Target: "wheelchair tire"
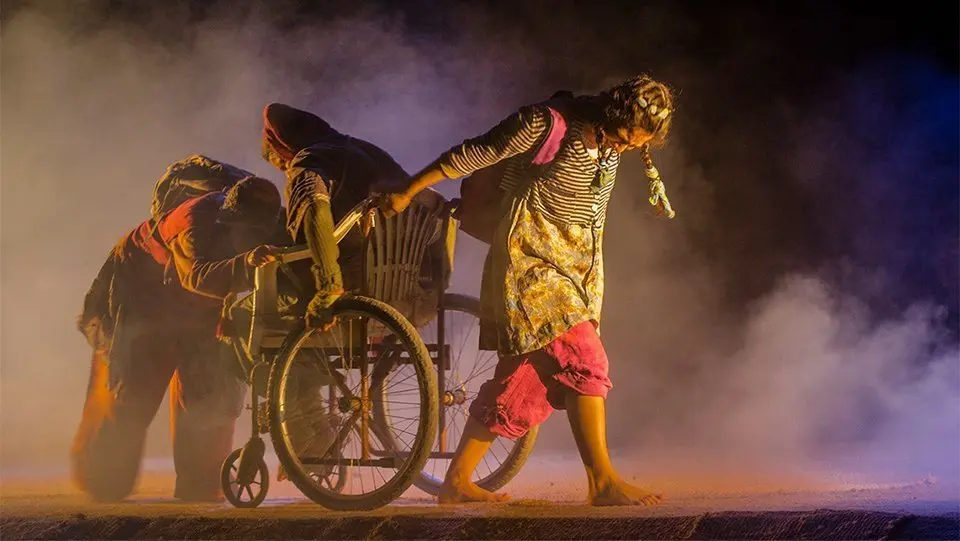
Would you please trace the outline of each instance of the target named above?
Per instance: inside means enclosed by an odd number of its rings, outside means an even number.
[[[307,498],[331,510],[346,511],[372,510],[390,504],[409,488],[424,466],[436,436],[438,408],[436,376],[430,356],[415,327],[395,309],[387,304],[371,298],[350,295],[341,298],[333,305],[333,314],[340,320],[359,317],[375,319],[405,346],[409,362],[415,370],[421,406],[419,414],[415,414],[418,425],[410,451],[403,457],[395,459],[401,462],[394,476],[381,487],[367,492],[361,481],[361,494],[341,493],[342,485],[326,489],[314,483],[299,462],[285,433],[281,402],[286,378],[301,348],[317,331],[313,329],[306,329],[302,323],[288,335],[271,370],[268,391],[270,435],[277,456],[287,473],[289,479]],[[354,470],[364,467],[351,464],[347,468]],[[376,371],[378,362],[371,367],[371,374]],[[370,422],[371,429],[376,430],[375,422]]]
[[[488,468],[486,473],[477,472],[472,480],[480,487],[491,492],[498,491],[516,476],[528,458],[535,444],[539,427],[533,427],[524,436],[504,445],[503,441],[495,440],[493,445],[502,448],[512,444],[506,451],[502,459],[494,454],[488,461],[489,452],[481,464]],[[480,300],[474,297],[449,293],[444,295],[443,304],[446,315],[460,313],[478,322],[480,317]],[[434,464],[429,464],[414,481],[414,485],[430,495],[438,496],[449,461],[428,458],[428,462],[434,459],[440,466],[439,471]],[[380,430],[389,433],[390,429],[384,413],[383,403],[374,396],[374,421],[381,426]],[[465,379],[472,381],[474,389],[491,377],[496,365],[491,363],[484,376],[469,376]],[[390,368],[379,364],[375,370],[373,378],[375,382],[384,377],[383,373]],[[460,367],[459,358],[450,360],[451,367],[450,374],[458,373]],[[457,447],[458,441],[447,441],[448,447],[452,449]],[[490,463],[497,460],[496,466],[491,468]],[[429,446],[434,450],[436,440]],[[445,414],[446,407],[442,408],[440,414]],[[374,387],[382,387],[382,384],[374,383]],[[448,332],[448,337],[455,335]],[[458,355],[452,351],[452,356]]]
[[[236,508],[256,508],[263,502],[269,489],[269,470],[264,460],[260,458],[257,465],[258,469],[259,480],[250,485],[240,485],[236,483],[236,477],[238,464],[243,448],[237,448],[224,461],[221,468],[221,488],[227,501]],[[251,499],[243,499],[243,493],[245,489]],[[253,494],[254,486],[258,492]]]

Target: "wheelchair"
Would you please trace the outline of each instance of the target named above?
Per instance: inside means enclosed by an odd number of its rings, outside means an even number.
[[[458,223],[452,216],[453,204],[431,189],[422,192],[404,212],[387,219],[377,208],[373,197],[352,208],[334,228],[338,245],[349,233],[361,239],[359,289],[334,303],[335,326],[326,331],[306,328],[301,314],[283,310],[277,281],[298,282],[290,263],[308,264],[312,258],[306,246],[287,247],[276,261],[256,269],[254,290],[238,301],[252,305],[248,324],[237,325],[233,345],[249,388],[252,429],[251,440],[224,459],[220,480],[226,499],[235,507],[253,508],[265,501],[270,481],[262,436],[268,434],[283,472],[304,496],[326,508],[343,511],[370,510],[390,504],[412,486],[436,496],[480,385],[492,377],[498,360],[495,352],[479,350],[479,299],[448,292]],[[475,483],[494,492],[508,483],[519,471],[534,446],[536,429],[514,441],[497,438],[474,475]]]

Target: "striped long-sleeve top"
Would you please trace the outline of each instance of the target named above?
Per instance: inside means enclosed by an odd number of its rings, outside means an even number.
[[[602,236],[608,202],[615,183],[619,155],[611,150],[598,162],[595,149],[588,150],[584,143],[585,121],[571,115],[566,117],[567,131],[555,159],[546,168],[530,169],[528,165],[548,130],[550,113],[544,105],[525,107],[505,119],[487,133],[452,148],[441,156],[439,163],[448,177],[455,178],[465,176],[479,169],[507,159],[501,187],[512,202],[498,228],[484,267],[481,298],[484,315],[481,322],[481,349],[497,349],[503,355],[517,355],[540,349],[578,323],[591,320],[599,324],[603,292]]]

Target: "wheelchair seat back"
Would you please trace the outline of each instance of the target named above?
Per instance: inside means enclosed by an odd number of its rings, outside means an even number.
[[[378,209],[375,215],[373,227],[366,244],[365,272],[366,276],[364,294],[390,304],[407,301],[413,297],[420,284],[422,263],[428,247],[439,239],[444,225],[439,209],[432,209],[426,205],[413,203],[402,213],[386,219]]]

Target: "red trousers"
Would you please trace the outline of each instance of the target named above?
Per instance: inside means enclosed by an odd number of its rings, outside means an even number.
[[[105,347],[94,352],[87,395],[80,424],[71,449],[72,478],[81,489],[100,501],[115,501],[125,498],[133,491],[139,472],[148,427],[154,418],[169,384],[176,486],[174,496],[182,500],[211,501],[223,499],[219,479],[220,465],[232,449],[235,420],[241,414],[246,387],[227,367],[228,358],[222,356],[221,346],[211,333],[147,333],[128,339],[125,345],[116,344],[109,357]]]
[[[500,358],[493,378],[483,384],[470,408],[470,415],[497,435],[512,439],[520,438],[532,427],[543,423],[555,409],[565,409],[566,394],[571,391],[581,395],[606,397],[612,385],[608,375],[608,359],[593,322],[587,321],[575,326],[543,348],[526,354]]]

